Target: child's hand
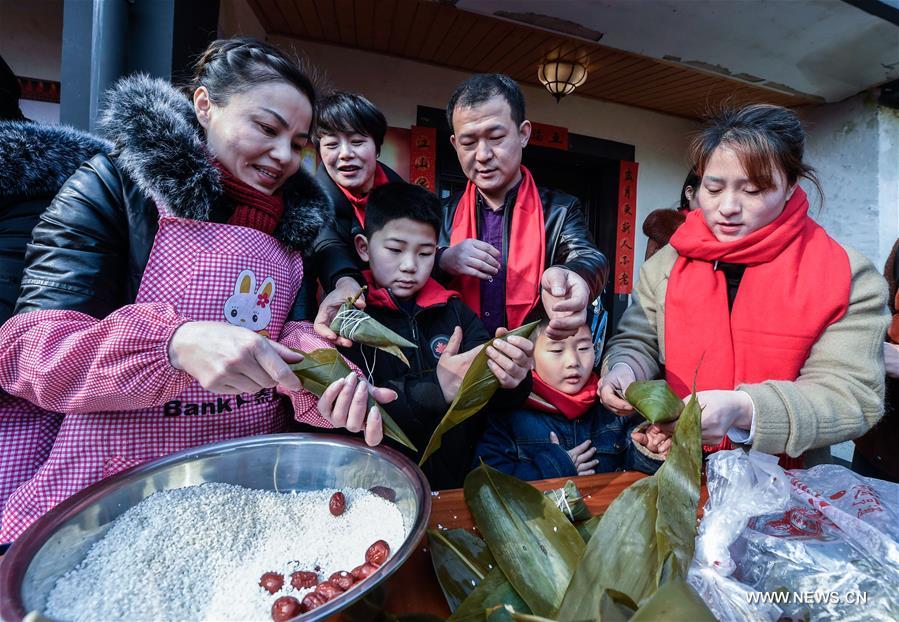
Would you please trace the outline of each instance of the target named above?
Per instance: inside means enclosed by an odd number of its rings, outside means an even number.
[[[517,387],[525,378],[532,367],[532,360],[534,349],[534,345],[528,338],[512,335],[504,339],[495,339],[486,351],[488,359],[487,364],[489,369],[497,378],[501,388],[510,389]],[[499,327],[494,334],[496,338],[502,337],[508,333],[507,328]]]
[[[592,441],[588,439],[567,452],[577,470],[577,475],[590,475],[595,474],[595,467],[598,463],[597,459],[590,460],[596,454],[596,447],[590,447]],[[550,442],[557,445],[561,444],[555,432],[550,432]]]
[[[459,350],[462,342],[463,332],[457,325],[438,361],[436,372],[445,400],[448,404],[454,400],[458,392],[465,374],[481,347],[475,348],[459,355]]]
[[[666,458],[671,447],[672,440],[671,433],[664,430],[655,425],[651,425],[640,430],[634,430],[631,434],[632,441],[643,446],[652,453],[659,454]]]

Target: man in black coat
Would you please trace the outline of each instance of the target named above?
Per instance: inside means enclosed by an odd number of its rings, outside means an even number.
[[[498,326],[514,328],[541,299],[551,320],[546,334],[557,340],[571,335],[585,322],[587,305],[602,292],[608,273],[608,261],[592,241],[579,200],[568,194],[536,186],[527,169],[521,166],[522,152],[530,137],[531,125],[525,117],[524,97],[515,80],[500,74],[477,74],[456,87],[446,109],[452,133],[451,140],[469,184],[465,192],[452,197],[444,204],[444,222],[440,238],[441,250],[434,276],[462,291],[464,301],[475,309],[490,332]],[[541,222],[545,239],[533,239],[532,233]]]

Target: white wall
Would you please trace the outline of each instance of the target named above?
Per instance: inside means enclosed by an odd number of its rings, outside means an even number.
[[[880,269],[899,233],[899,112],[878,106],[873,93],[863,93],[843,102],[811,107],[800,112],[808,132],[806,160],[816,168],[825,194],[823,207],[819,211],[813,207],[812,214],[835,239],[860,251]]]
[[[676,117],[576,96],[565,97],[559,105],[545,90],[523,85],[529,119],[534,121],[567,127],[570,132],[634,145],[639,164],[637,222],[641,224],[648,212],[661,207],[672,207],[677,203],[682,183],[688,169],[686,151],[688,136],[697,126],[694,122]],[[417,105],[444,108],[452,89],[471,74],[375,53],[273,36],[270,41],[288,50],[293,49],[308,56],[314,65],[325,72],[331,84],[337,88],[359,92],[373,100],[386,115],[391,126],[408,128],[416,122]],[[246,5],[236,0],[224,0],[221,5],[220,36],[240,34],[263,37],[264,30]],[[646,238],[638,230],[635,255],[638,270],[645,251]]]
[[[16,75],[55,81],[60,81],[62,44],[63,0],[0,0],[0,53]]]

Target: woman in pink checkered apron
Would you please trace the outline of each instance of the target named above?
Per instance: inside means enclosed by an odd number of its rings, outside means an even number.
[[[225,439],[286,431],[291,415],[282,395],[290,399],[297,421],[364,432],[367,443],[376,444],[383,434],[376,411],[366,412],[367,391],[384,403],[395,397],[390,390],[370,388],[354,376],[334,383],[319,400],[304,390],[287,365],[302,359],[291,348],[306,350],[331,346],[316,335],[296,300],[303,277],[303,254],[330,216],[331,206],[312,178],[301,168],[300,151],[308,139],[316,92],[308,78],[276,48],[250,38],[215,41],[197,62],[191,100],[164,81],[138,76],[125,78],[109,91],[98,128],[115,145],[110,153],[94,156],[68,180],[41,217],[28,248],[16,314],[0,328],[0,386],[11,395],[65,416],[48,457],[35,474],[10,494],[3,512],[0,542],[12,541],[37,518],[70,495],[110,474],[182,449]]]

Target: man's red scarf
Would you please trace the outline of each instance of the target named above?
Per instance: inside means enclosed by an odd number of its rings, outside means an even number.
[[[796,380],[811,350],[825,329],[845,315],[850,297],[851,273],[847,252],[807,215],[809,205],[805,192],[798,186],[782,212],[773,222],[737,241],[719,242],[705,223],[701,210],[692,211],[669,241],[679,254],[670,275],[665,302],[665,377],[679,397],[689,395],[695,373],[697,390],[733,390],[739,385],[774,380]],[[713,269],[716,261],[747,265],[732,310],[728,311],[727,286],[723,272]],[[706,451],[731,448],[726,436],[720,447],[705,447]],[[802,465],[801,459],[786,468]]]
[[[570,420],[574,420],[588,411],[597,402],[597,385],[600,379],[593,373],[582,389],[574,395],[567,394],[551,386],[541,379],[535,370],[532,374],[532,392],[526,401],[526,405],[540,411],[563,415]]]
[[[235,207],[229,219],[228,224],[256,229],[270,235],[274,232],[284,213],[284,204],[283,197],[280,193],[268,194],[258,190],[240,180],[217,161],[212,162],[219,172],[225,195],[235,203]]]
[[[526,317],[540,299],[540,283],[544,269],[546,237],[542,202],[532,176],[526,167],[522,166],[521,171],[523,177],[510,217],[511,224],[506,255],[505,278],[506,316],[509,330],[522,326]],[[478,238],[477,188],[470,180],[455,211],[450,244],[455,245],[469,238]],[[480,315],[480,279],[468,275],[454,279],[453,288],[461,293],[463,301]]]
[[[340,189],[351,205],[359,223],[364,229],[365,221],[365,209],[368,199],[368,193],[362,196],[357,196],[339,184],[335,184]],[[389,179],[380,164],[376,164],[372,189],[389,183]]]

